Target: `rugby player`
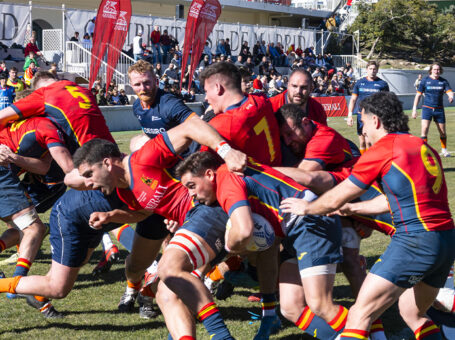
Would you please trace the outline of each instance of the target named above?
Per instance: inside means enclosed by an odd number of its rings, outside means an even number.
[[[211,242],[207,246],[210,251],[189,265],[198,267],[209,262],[222,248],[222,238],[227,217],[221,209],[208,209],[204,207],[196,207],[188,216],[193,223],[185,223],[185,215],[193,206],[191,198],[181,183],[172,177],[166,168],[172,167],[178,159],[175,153],[184,151],[192,140],[217,150],[218,154],[235,170],[242,171],[244,163],[244,154],[233,149],[206,123],[198,119],[190,119],[176,127],[146,142],[138,151],[127,157],[109,151],[111,144],[98,140],[82,146],[75,154],[74,161],[89,187],[100,190],[105,193],[111,193],[116,187],[120,198],[133,210],[137,210],[143,215],[141,219],[134,219],[129,212],[118,209],[107,213],[101,212],[92,214],[91,223],[94,227],[111,222],[123,223],[142,220],[153,213],[159,214],[170,220],[176,221],[183,226],[181,229],[185,236],[175,236],[185,242],[189,239],[196,244]],[[193,307],[192,312],[199,315],[210,334],[230,338],[229,332],[215,307],[210,309],[210,313],[205,313],[207,304],[213,307],[213,301],[209,292],[205,292],[203,283],[188,272],[186,276],[182,275],[178,281],[178,289],[183,289],[187,295],[186,304]],[[182,272],[180,259],[188,260],[187,253],[179,248],[179,254],[168,268],[172,274]],[[174,313],[166,321],[182,322],[186,317]],[[193,331],[189,330],[185,335],[191,335]],[[197,291],[203,291],[204,296],[200,295]],[[190,251],[196,250],[190,247]],[[168,280],[164,278],[166,285]]]
[[[389,87],[386,82],[377,76],[379,66],[376,61],[369,61],[366,66],[367,76],[360,79],[355,83],[352,93],[348,108],[347,126],[353,126],[353,113],[357,114],[357,133],[359,137],[359,149],[362,154],[368,147],[367,142],[362,132],[362,125],[359,105],[360,101],[374,93],[382,91],[389,91]]]
[[[446,93],[451,104],[454,98],[454,94],[447,80],[439,76],[444,72],[442,66],[438,63],[433,63],[428,71],[429,75],[422,80],[418,88],[414,101],[412,116],[415,120],[417,116],[417,107],[422,94],[425,94],[422,107],[421,137],[426,143],[429,127],[433,118],[434,120],[440,136],[441,149],[441,155],[445,157],[450,157],[450,154],[447,150],[447,139],[444,108],[443,103],[443,95]]]
[[[365,192],[368,187],[376,181],[382,186],[395,223],[396,231],[388,248],[372,268],[362,286],[355,304],[350,309],[347,323],[341,339],[368,339],[369,331],[372,321],[376,319],[398,299],[400,313],[406,323],[414,332],[417,339],[442,339],[439,329],[427,316],[426,312],[436,298],[439,288],[443,286],[455,257],[453,245],[455,238],[454,225],[448,205],[447,188],[440,160],[436,152],[421,139],[409,134],[408,118],[403,112],[401,103],[394,93],[379,92],[363,100],[360,104],[364,134],[373,145],[357,162],[349,178],[327,192],[318,199],[309,203],[299,199],[289,198],[284,200],[280,206],[283,211],[300,215],[323,214],[330,213]],[[381,208],[385,211],[389,208],[385,203]]]
[[[228,172],[224,166],[217,168],[219,164],[214,156],[208,153],[196,153],[187,158],[178,167],[177,172],[181,177],[184,184],[195,199],[207,205],[211,205],[218,201],[221,206],[230,216],[231,227],[226,235],[226,249],[236,252],[242,252],[252,237],[253,225],[252,212],[260,214],[272,224],[276,236],[283,238],[285,249],[298,258],[298,268],[289,268],[284,264],[281,269],[280,284],[280,299],[291,298],[284,293],[288,284],[302,284],[304,296],[292,296],[293,304],[302,307],[297,315],[289,315],[283,310],[283,315],[295,323],[301,329],[321,339],[334,339],[343,328],[348,309],[333,303],[332,292],[337,263],[341,262],[341,227],[338,217],[312,216],[303,219],[288,214],[284,214],[277,208],[284,197],[302,197],[310,200],[316,197],[313,193],[290,178],[267,166],[257,163],[251,159],[242,177]],[[270,334],[258,334],[255,339],[268,339]],[[261,269],[257,269],[260,278]]]
[[[327,125],[327,117],[325,111],[320,103],[319,103],[314,99],[309,96],[313,90],[313,80],[311,75],[308,71],[301,69],[296,69],[290,74],[288,84],[287,90],[269,99],[272,104],[273,110],[275,113],[282,106],[285,104],[294,104],[299,105],[302,110],[306,113],[310,119],[324,125]]]

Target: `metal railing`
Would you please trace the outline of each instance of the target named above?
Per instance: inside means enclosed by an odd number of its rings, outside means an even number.
[[[367,63],[367,62],[358,57],[354,55],[333,55],[332,57],[333,61],[333,65],[336,67],[340,67],[346,65],[346,63],[350,63],[354,71],[355,77],[357,79],[358,79],[365,75],[365,71]]]
[[[71,73],[75,73],[88,80],[90,76],[91,54],[92,55],[90,46],[80,44],[76,42],[66,41],[66,70]],[[98,74],[104,83],[106,82],[106,72],[108,68],[113,69],[113,80],[119,85],[125,85],[129,84],[128,77],[128,68],[136,61],[122,52],[120,52],[119,60],[115,69],[108,65],[105,59],[101,60],[100,67]]]
[[[336,9],[342,0],[292,0],[292,4],[291,5],[292,7],[309,9],[314,10],[319,10],[332,11],[336,10]]]

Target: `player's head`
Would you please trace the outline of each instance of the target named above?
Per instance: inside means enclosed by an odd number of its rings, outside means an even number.
[[[155,98],[156,93],[157,89],[157,80],[153,69],[153,65],[148,62],[144,60],[140,60],[128,68],[128,73],[131,86],[141,101],[148,104],[152,104]]]
[[[440,63],[436,62],[434,62],[430,67],[428,73],[435,78],[439,77],[439,75],[443,74],[443,69]]]
[[[46,71],[39,71],[41,72],[37,72],[32,80],[32,88],[35,90],[40,89],[38,88],[44,87],[56,82],[58,80],[53,73]]]
[[[219,62],[210,65],[203,70],[199,76],[200,81],[206,92],[206,99],[213,108],[215,113],[219,113],[224,111],[224,101],[233,94],[242,93],[241,86],[241,75],[238,69],[234,64],[226,62]]]
[[[276,115],[280,129],[280,134],[284,142],[292,151],[297,156],[303,156],[306,145],[311,138],[313,129],[313,124],[299,105],[293,104],[285,104],[277,111]]]
[[[4,73],[0,73],[0,83],[3,88],[6,84],[7,80],[7,75]]]
[[[116,186],[117,180],[114,169],[116,162],[121,160],[122,154],[117,145],[109,141],[101,139],[92,139],[77,149],[73,156],[74,165],[78,170],[80,175],[85,178],[85,185],[90,188],[95,190],[99,190],[108,195],[112,193]]]
[[[376,61],[372,60],[367,63],[366,69],[367,73],[367,77],[372,79],[376,78],[377,73],[379,69],[378,63]]]
[[[287,89],[287,98],[289,103],[296,104],[302,106],[306,105],[309,97],[313,89],[313,80],[311,75],[308,71],[301,69],[295,69],[289,77],[288,85]]]
[[[371,95],[360,102],[360,106],[363,125],[363,133],[373,145],[377,140],[377,131],[383,129],[386,133],[407,132],[409,131],[408,122],[408,116],[404,114],[402,104],[394,92],[379,92]]]
[[[197,152],[188,157],[181,163],[179,165],[176,170],[177,176],[180,176],[182,184],[189,190],[190,195],[203,204],[210,205],[216,201],[216,169],[221,165],[221,161],[216,156],[209,152]]]

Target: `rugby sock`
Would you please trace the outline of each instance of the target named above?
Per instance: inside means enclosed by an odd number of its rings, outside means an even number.
[[[421,136],[421,138],[426,144],[428,141],[428,140],[427,136]]]
[[[117,240],[131,253],[135,233],[134,229],[128,224],[125,224],[120,227],[118,232],[116,236]]]
[[[261,304],[262,306],[262,317],[268,316],[272,316],[276,315],[276,307],[277,301],[276,296],[273,292],[272,294],[262,294]]]
[[[191,336],[183,336],[178,340],[195,340],[197,339]]]
[[[16,288],[22,276],[17,276],[10,278],[6,278],[0,279],[0,292],[4,292],[14,294],[16,294]]]
[[[0,240],[0,253],[4,251],[6,249],[6,245],[3,240]]]
[[[348,329],[344,329],[344,330],[341,335],[340,339],[349,339],[364,340],[368,340],[368,338],[369,332],[364,330]]]
[[[440,139],[441,147],[442,149],[446,149],[447,147],[447,137],[441,137]]]
[[[377,319],[377,320],[373,322],[370,328],[370,339],[373,340],[387,340],[387,339],[384,332],[384,327],[381,319]]]
[[[202,274],[200,270],[196,269],[192,271],[191,274],[197,278],[200,279],[202,278]]]
[[[348,309],[340,305],[339,310],[337,314],[334,319],[327,323],[329,324],[329,325],[335,332],[340,333],[342,332],[345,326],[348,314]]]
[[[414,332],[416,339],[417,340],[423,339],[428,340],[442,340],[442,335],[441,337],[440,329],[433,323],[434,322],[430,320],[428,321],[427,321],[419,328]]]
[[[321,339],[330,339],[334,337],[336,333],[324,320],[316,315],[310,310],[308,306],[306,306],[303,311],[299,318],[295,324],[298,328],[314,337],[317,337]]]
[[[446,281],[444,285],[444,288],[447,288],[454,289],[454,267],[453,264],[450,270],[449,274]]]
[[[220,281],[218,280],[224,279],[224,277],[220,270],[219,270],[218,266],[215,266],[207,275],[213,282]]]
[[[24,258],[18,258],[15,270],[13,276],[25,276],[27,275],[29,271],[31,266],[31,262]]]
[[[113,245],[112,241],[108,233],[104,233],[102,239],[102,243],[103,251],[105,252],[109,250]]]
[[[127,281],[127,291],[130,292],[130,293],[139,291],[141,288],[141,286],[142,280],[139,280],[139,281],[135,283],[128,280]]]
[[[235,255],[228,258],[225,262],[225,263],[228,267],[230,271],[239,271],[242,264],[243,259],[239,256]]]
[[[197,313],[197,317],[203,324],[210,336],[210,340],[233,339],[228,330],[215,303],[211,302],[206,305]]]

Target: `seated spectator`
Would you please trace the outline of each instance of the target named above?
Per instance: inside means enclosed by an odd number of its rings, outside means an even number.
[[[109,102],[108,100],[109,105],[124,105],[121,103],[120,96],[120,95],[117,89],[113,89],[112,93],[109,98]]]
[[[9,73],[7,68],[6,63],[3,59],[1,62],[0,60],[0,74],[4,73],[8,75],[8,73]]]
[[[56,79],[58,79],[57,70],[58,72],[57,68],[57,64],[54,62],[52,63],[51,64],[51,68],[50,66],[49,72],[53,74],[54,75]]]
[[[172,35],[169,35],[170,42],[170,46],[172,49],[173,47],[175,51],[180,54],[181,57],[181,52],[179,48],[179,43],[177,39]]]
[[[206,42],[204,48],[203,53],[203,57],[208,56],[209,65],[210,64],[212,63],[212,56],[213,58],[212,54],[211,49],[209,45],[209,42]]]
[[[38,48],[37,44],[36,43],[36,37],[33,35],[32,35],[29,42],[26,46],[24,50],[24,55],[25,57],[28,56],[30,51],[31,51],[35,54],[34,55],[42,57],[43,56],[42,53]]]
[[[169,84],[171,84],[171,86],[174,82],[178,82],[179,80],[179,76],[174,64],[172,63],[170,63],[168,67],[164,72],[164,74],[168,79]]]
[[[15,88],[15,92],[17,93],[24,90],[26,86],[22,80],[17,77],[18,71],[19,70],[15,67],[12,67],[9,72],[9,77],[7,81],[7,85],[11,86]]]
[[[98,106],[104,106],[108,105],[108,103],[103,90],[100,84],[96,84],[94,88],[96,95],[95,94],[96,101]]]
[[[184,103],[185,102],[195,102],[195,98],[196,90],[193,86],[190,90],[190,92],[185,93],[183,96]]]
[[[238,55],[237,57],[237,61],[235,63],[236,66],[239,67],[239,68],[244,66],[243,57],[242,55]]]
[[[224,55],[226,54],[225,43],[224,39],[220,39],[218,45],[217,44],[215,55],[218,56],[222,55],[223,53]]]
[[[332,79],[331,84],[333,88],[334,91],[339,94],[344,94],[344,87],[345,83],[344,80],[343,75],[341,72],[337,72],[337,73]]]
[[[267,46],[267,54],[269,55],[273,65],[276,66],[280,66],[280,58],[278,53],[275,47],[273,42]]]
[[[220,60],[218,61],[222,62],[225,62],[226,60],[226,56],[223,54],[222,54],[219,56]]]
[[[175,69],[177,69],[177,70],[181,68],[181,60],[179,54],[175,53],[174,52],[173,57],[170,62],[171,63],[175,65]]]
[[[258,78],[257,78],[253,80],[253,89],[252,93],[264,93],[263,84]]]
[[[302,57],[303,51],[300,45],[295,51],[295,52],[298,57]]]
[[[26,56],[25,61],[23,69],[25,71],[27,70],[29,66],[32,61],[35,63],[35,66],[39,66],[39,65],[35,57],[35,53],[33,51],[29,51],[29,53],[27,57]]]
[[[24,76],[24,80],[27,86],[31,87],[31,81],[38,70],[38,68],[33,60],[29,64],[28,68],[25,71]]]
[[[253,54],[252,56],[255,63],[256,64],[258,64],[260,62],[264,55],[262,52],[261,47],[260,41],[257,41],[255,45],[253,47]]]
[[[159,62],[157,63],[156,64],[156,65],[154,69],[155,74],[158,79],[162,77],[163,73],[163,71],[162,66],[160,62]]]
[[[208,55],[205,55],[203,59],[199,64],[199,67],[203,67],[203,68],[207,67],[212,63]]]
[[[312,92],[317,96],[325,96],[326,94],[326,89],[323,84],[321,84],[316,87],[316,89]]]
[[[247,57],[245,64],[244,62],[244,67],[246,67],[250,72],[252,75],[254,72],[255,64],[253,63],[253,59],[250,55],[249,57]]]
[[[321,72],[320,67],[316,67],[315,71],[312,73],[312,77],[315,78],[322,77],[322,73]]]
[[[120,99],[121,105],[129,105],[130,103],[128,98],[124,89],[123,89],[121,90],[120,91],[119,97]]]
[[[85,33],[82,40],[82,44],[83,48],[90,50],[91,50],[92,46],[92,42],[91,37],[88,33]],[[134,53],[133,54],[134,56]]]
[[[318,54],[315,60],[315,64],[320,67],[324,66],[325,64],[325,62],[322,55],[320,54]]]
[[[233,63],[233,62],[232,58],[229,54],[226,59],[226,62]]]
[[[5,108],[13,104],[15,97],[15,91],[14,87],[7,85],[7,79],[8,77],[4,72],[0,73],[0,110]]]

